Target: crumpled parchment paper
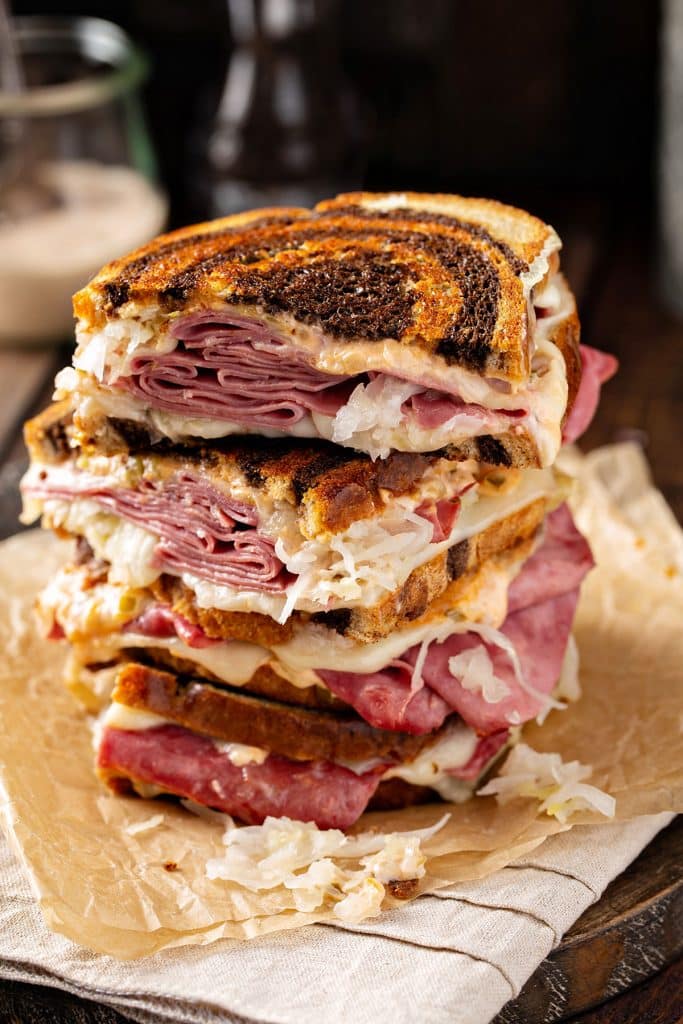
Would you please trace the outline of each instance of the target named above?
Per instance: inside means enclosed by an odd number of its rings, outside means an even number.
[[[332,911],[304,914],[293,909],[290,892],[282,888],[259,894],[205,875],[205,861],[222,853],[222,823],[200,819],[172,804],[112,796],[99,785],[92,771],[93,749],[87,719],[61,685],[63,649],[41,638],[32,610],[35,594],[70,551],[70,545],[35,530],[0,545],[0,641],[4,655],[0,665],[0,820],[26,868],[49,927],[85,946],[126,960],[178,945],[207,943],[223,937],[248,938],[329,918]],[[578,476],[573,505],[578,524],[592,545],[598,565],[584,583],[574,632],[581,654],[582,699],[562,712],[553,711],[542,726],[526,725],[522,738],[532,748],[593,766],[590,782],[616,797],[616,818],[683,809],[683,755],[681,741],[683,654],[683,536],[661,495],[652,487],[644,458],[636,446],[615,444],[584,457],[572,449],[562,455],[562,468]],[[537,813],[538,802],[523,798],[501,807],[493,799],[479,797],[457,807],[438,804],[365,815],[356,829],[407,830],[433,824],[449,809],[450,822],[423,847],[429,858],[421,892],[460,880],[482,878],[539,845],[549,835],[568,827]],[[162,812],[164,820],[158,827],[130,835],[125,828]],[[604,823],[607,819],[581,812],[571,823]]]

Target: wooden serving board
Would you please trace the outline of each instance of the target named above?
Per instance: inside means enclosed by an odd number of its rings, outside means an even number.
[[[635,862],[607,888],[601,899],[586,911],[565,936],[554,952],[540,965],[517,999],[507,1004],[492,1024],[543,1024],[547,1022],[575,1020],[575,1024],[605,1024],[609,1022],[648,1024],[677,1024],[683,1015],[682,977],[680,968],[671,968],[658,987],[656,980],[641,988],[637,987],[683,955],[683,816],[656,837]],[[0,982],[0,1021],[15,1024],[124,1024],[125,1018],[114,1011],[46,987]],[[607,1007],[585,1014],[589,1010],[608,1001]],[[656,1001],[657,1015],[652,1010]]]
[[[587,909],[566,934],[559,945],[529,980],[517,999],[508,1003],[493,1024],[530,1024],[565,1021],[643,982],[683,955],[683,819],[682,815],[657,836],[633,863],[610,884],[599,901]],[[678,1012],[671,1019],[672,1024],[683,1017],[683,992],[679,989]],[[622,1019],[655,1023],[644,1007],[642,1015]]]

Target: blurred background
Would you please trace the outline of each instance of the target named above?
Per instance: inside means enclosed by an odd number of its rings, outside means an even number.
[[[563,265],[578,296],[585,340],[618,354],[623,366],[617,381],[606,388],[600,413],[585,443],[630,438],[646,444],[657,480],[680,511],[683,504],[683,469],[674,440],[683,414],[680,398],[683,300],[683,0],[553,0],[526,6],[515,0],[219,0],[60,0],[13,0],[14,17],[84,16],[112,21],[127,34],[117,40],[91,24],[77,67],[57,62],[57,82],[100,73],[103,60],[115,64],[126,80],[108,84],[111,92],[64,113],[50,143],[58,157],[127,165],[136,178],[92,181],[93,194],[110,196],[109,220],[102,220],[97,266],[160,230],[264,203],[307,203],[349,188],[436,190],[486,195],[523,206],[554,224],[564,240]],[[27,409],[45,397],[44,363],[65,358],[69,331],[60,327],[61,352],[47,357],[18,350],[16,321],[4,335],[0,310],[0,342],[12,349],[0,354],[0,462],[20,449],[12,432]],[[22,117],[9,118],[5,107],[5,125],[18,130],[24,149],[16,186],[46,136],[45,120],[36,116],[22,136]],[[45,84],[45,59],[25,62],[24,90]],[[83,278],[95,251],[74,255],[72,273]],[[15,257],[3,262],[0,220],[0,300]],[[17,398],[16,366],[30,378]],[[71,251],[55,234],[51,253]],[[9,90],[6,55],[0,98]],[[25,192],[14,186],[12,201],[22,205]],[[43,198],[48,204],[57,184],[48,182]]]
[[[211,212],[207,176],[220,170],[254,176],[273,139],[273,127],[315,150],[303,157],[312,178],[324,170],[372,188],[406,187],[494,194],[503,200],[522,201],[535,189],[549,194],[568,190],[643,209],[652,203],[655,176],[658,105],[659,29],[665,11],[659,3],[640,0],[556,0],[530,6],[504,0],[296,0],[70,0],[14,0],[15,15],[43,13],[78,14],[106,18],[122,26],[150,57],[151,72],[143,91],[144,106],[163,181],[171,196],[171,224],[183,223]],[[224,128],[250,144],[252,154],[217,153],[216,131]],[[284,171],[285,158],[276,156],[276,171]]]

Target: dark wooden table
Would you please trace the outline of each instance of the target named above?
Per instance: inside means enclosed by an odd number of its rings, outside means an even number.
[[[679,453],[679,429],[683,419],[683,323],[665,311],[657,300],[653,248],[646,221],[618,203],[584,197],[570,201],[551,195],[528,203],[537,213],[554,223],[565,241],[562,265],[578,297],[585,341],[614,353],[621,359],[620,375],[606,388],[598,415],[582,443],[587,448],[614,440],[634,439],[644,446],[656,481],[679,518],[683,520],[683,461]],[[540,967],[517,1000],[500,1013],[500,1024],[560,1019],[580,1024],[677,1024],[683,1017],[683,968],[680,957],[683,946],[683,827],[677,822],[657,838],[640,857],[575,924],[557,951]],[[69,359],[69,345],[62,350],[0,350],[0,537],[14,532],[19,505],[15,487],[26,464],[20,434],[22,421],[49,401],[53,373]],[[0,1024],[64,1024],[69,1021],[91,1024],[114,1024],[125,1019],[112,1011],[49,989],[0,982]],[[557,971],[568,971],[575,980],[553,1016],[547,1016],[548,992],[557,981]],[[627,960],[642,928],[644,954],[638,963]],[[653,958],[645,946],[652,940],[657,946]],[[659,931],[647,931],[654,919],[660,921]]]

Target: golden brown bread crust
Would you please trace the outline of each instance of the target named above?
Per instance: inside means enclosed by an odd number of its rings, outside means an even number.
[[[238,613],[197,607],[194,593],[177,577],[162,575],[150,588],[156,599],[166,604],[193,624],[198,625],[212,638],[242,640],[268,647],[289,639],[297,625],[312,620],[358,642],[371,643],[383,638],[393,631],[430,614],[432,602],[444,596],[438,607],[448,600],[454,608],[459,592],[457,581],[462,580],[460,593],[473,582],[473,574],[488,560],[504,552],[513,558],[520,553],[519,545],[527,545],[527,551],[543,521],[549,501],[540,498],[476,535],[454,546],[450,551],[415,569],[402,586],[374,607],[345,609],[312,615],[296,611],[283,626],[260,613]]]
[[[580,351],[580,325],[576,307],[560,324],[552,336],[552,341],[561,350],[565,363],[568,388],[568,397],[563,422],[563,426],[571,411],[579,389],[582,373],[582,365]]]
[[[71,403],[69,399],[51,404],[35,417],[24,423],[24,440],[32,460],[49,464],[62,461],[72,456],[74,447],[72,432],[73,428]]]
[[[74,312],[88,327],[99,328],[105,320],[150,305],[166,314],[229,305],[274,316],[285,315],[321,330],[342,344],[389,338],[442,362],[520,383],[529,375],[526,287],[522,277],[539,256],[550,256],[560,243],[552,229],[527,213],[492,201],[452,196],[401,194],[390,211],[370,208],[371,195],[360,193],[337,197],[308,213],[300,210],[262,210],[188,228],[161,237],[106,267],[74,299]]]
[[[159,236],[125,256],[106,264],[91,282],[73,296],[74,316],[95,320],[95,308],[105,301],[116,307],[121,296],[117,294],[117,280],[125,274],[129,277],[134,273],[147,283],[149,294],[153,294],[154,278],[162,288],[165,281],[164,273],[169,276],[180,271],[191,260],[200,256],[211,242],[231,235],[240,236],[251,229],[280,223],[286,224],[309,215],[309,210],[302,208],[273,207],[259,209],[187,226]],[[118,287],[124,286],[121,280]]]
[[[150,585],[150,590],[156,600],[163,604],[168,605],[192,624],[197,625],[212,639],[233,639],[268,647],[285,642],[291,638],[297,623],[308,620],[308,614],[295,611],[285,623],[281,624],[268,616],[255,612],[234,612],[211,608],[205,609],[197,606],[195,594],[179,577],[163,574]]]
[[[344,708],[346,704],[322,686],[313,685],[304,687],[297,687],[281,676],[268,665],[259,667],[246,685],[240,689],[283,703],[311,708],[324,709]],[[188,659],[181,658],[162,648],[150,647],[143,652],[138,648],[122,652],[122,660],[136,661],[165,669],[182,676],[193,676],[198,679],[207,680],[221,687],[227,685],[204,667]]]
[[[214,686],[197,678],[183,677],[140,664],[128,663],[119,672],[112,699],[129,707],[152,712],[188,729],[220,740],[259,747],[296,760],[362,761],[374,758],[386,758],[388,762],[411,760],[439,734],[435,733],[417,736],[374,728],[349,708],[341,710],[322,710],[282,703],[251,694],[243,689]]]
[[[419,193],[411,191],[377,193],[373,192],[357,191],[339,194],[336,198],[319,202],[314,209],[320,212],[337,212],[347,209],[368,210],[376,216],[378,212],[376,206],[378,200],[389,200],[396,204],[394,208],[408,212],[417,219],[429,219],[437,209],[442,215],[465,221],[482,229],[490,231],[495,237],[504,241],[517,256],[529,265],[540,255],[548,240],[551,229],[540,219],[519,208],[491,199],[459,196],[455,194],[433,193]]]

